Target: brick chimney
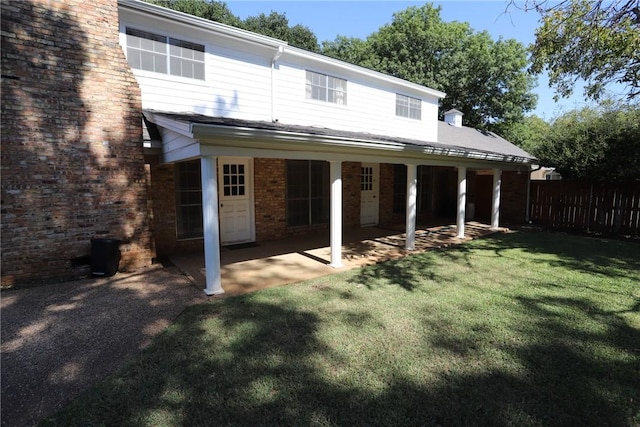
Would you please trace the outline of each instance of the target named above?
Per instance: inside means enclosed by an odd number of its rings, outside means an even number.
[[[463,113],[456,109],[452,109],[444,113],[444,121],[449,124],[455,127],[462,127],[462,119]]]
[[[24,0],[2,4],[2,121],[1,244],[2,248],[1,273],[3,287],[22,282],[80,277],[87,274],[86,256],[90,253],[90,241],[94,236],[123,239],[121,269],[133,269],[149,265],[153,256],[151,241],[141,123],[142,112],[140,89],[119,45],[118,0],[59,0]]]

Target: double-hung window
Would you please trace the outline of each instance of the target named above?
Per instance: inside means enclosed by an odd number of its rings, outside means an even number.
[[[406,95],[396,94],[396,116],[405,117],[418,120],[421,120],[421,101],[420,99],[407,96]]]
[[[321,101],[333,103],[340,105],[347,105],[347,81],[336,77],[310,71],[306,71],[306,98]]]
[[[126,28],[127,58],[132,68],[200,80],[205,80],[204,46],[199,44],[131,28]]]
[[[287,160],[286,164],[287,182],[286,198],[287,208],[287,225],[291,227],[329,223],[330,196],[329,175],[329,162],[319,161],[295,160]]]

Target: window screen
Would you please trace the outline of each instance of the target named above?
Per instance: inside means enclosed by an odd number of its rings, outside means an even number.
[[[329,163],[321,161],[287,160],[287,226],[298,226],[327,223],[329,219],[330,193],[329,178]]]
[[[199,238],[203,236],[202,199],[202,189],[200,163],[198,160],[176,164],[176,217],[177,239]]]

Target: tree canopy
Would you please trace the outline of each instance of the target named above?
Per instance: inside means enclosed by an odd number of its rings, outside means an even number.
[[[468,23],[442,21],[439,8],[429,4],[419,7],[410,7],[394,14],[392,22],[383,26],[365,40],[338,36],[333,42],[324,42],[322,50],[323,54],[350,62],[423,85],[444,91],[448,96],[442,100],[442,112],[454,107],[463,112],[465,123],[470,126],[502,132],[512,124],[522,120],[525,112],[532,110],[537,102],[532,90],[536,80],[527,73],[527,50],[522,44],[512,39],[494,41],[487,31],[474,32]]]
[[[294,46],[315,52],[319,52],[319,45],[316,37],[312,30],[299,24],[291,27],[285,14],[272,11],[269,15],[262,14],[243,20],[233,14],[226,3],[218,1],[200,0],[145,0],[145,1],[202,18],[222,23],[283,40]]]
[[[237,27],[241,26],[241,19],[234,15],[224,2],[200,0],[144,0],[147,2],[202,18]]]
[[[565,178],[575,178],[593,181],[640,181],[640,106],[616,103],[608,101],[598,108],[588,107],[563,114],[554,120],[543,137],[538,139],[531,152],[539,158],[541,164],[554,167]]]
[[[611,83],[617,83],[626,88],[626,94],[629,99],[640,96],[640,55],[638,51],[640,44],[640,5],[637,0],[565,0],[558,3],[545,0],[529,0],[524,7],[534,9],[541,13],[541,26],[537,29],[535,42],[532,47],[532,63],[531,70],[537,74],[545,70],[549,72],[549,83],[556,93],[556,98],[569,96],[573,91],[576,82],[581,79],[586,82],[584,96],[597,100],[606,93],[606,86]]]
[[[253,32],[287,41],[290,45],[316,52],[320,51],[316,35],[308,28],[299,24],[291,27],[285,14],[272,11],[268,16],[262,13],[254,17],[249,17],[242,23],[241,27]]]

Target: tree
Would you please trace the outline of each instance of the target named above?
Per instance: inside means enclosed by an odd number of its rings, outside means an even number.
[[[229,10],[228,6],[223,2],[200,0],[144,0],[146,1],[161,6],[210,20],[237,27],[241,26],[241,20]]]
[[[640,95],[640,55],[638,51],[640,44],[640,6],[637,0],[565,0],[558,3],[550,3],[546,0],[529,0],[524,8],[537,10],[542,15],[542,25],[537,29],[535,42],[532,47],[532,72],[537,73],[547,70],[549,74],[549,83],[556,93],[556,98],[570,96],[577,80],[581,79],[586,82],[585,97],[597,100],[606,93],[606,86],[611,83],[617,83],[625,86],[627,98],[631,99]]]
[[[383,26],[364,41],[342,37],[323,45],[323,53],[423,85],[444,91],[448,96],[442,100],[441,111],[456,108],[464,113],[465,123],[470,126],[494,130],[505,129],[512,123],[522,120],[525,112],[535,108],[536,99],[532,91],[536,80],[526,72],[527,62],[527,52],[523,45],[514,40],[499,40],[494,42],[488,32],[474,33],[468,23],[452,22],[443,22],[440,17],[440,8],[427,4],[421,7],[410,7],[394,14],[392,22]]]
[[[566,113],[554,120],[545,139],[534,150],[533,154],[540,159],[541,164],[554,167],[563,177],[612,182],[619,181],[640,180],[640,106],[617,104],[609,101],[599,108],[588,107]]]
[[[515,144],[532,154],[537,153],[548,137],[551,128],[550,124],[543,119],[535,115],[525,117],[522,121],[514,123],[499,134],[504,138]]]
[[[217,1],[203,0],[145,0],[145,1],[202,18],[241,28],[285,41],[291,45],[316,52],[320,51],[316,35],[307,27],[297,24],[290,28],[287,16],[273,11],[268,16],[263,13],[254,17],[249,17],[243,21],[231,12],[226,3]]]
[[[375,64],[374,60],[375,56],[371,48],[370,44],[363,40],[358,38],[342,36],[337,36],[334,41],[324,41],[322,44],[322,54],[354,64],[373,69]]]
[[[293,46],[316,52],[320,51],[317,38],[313,32],[308,28],[298,24],[293,27],[289,26],[288,18],[283,14],[272,11],[268,16],[263,13],[254,17],[248,17],[242,25],[243,28],[260,34],[265,35],[286,41]]]

